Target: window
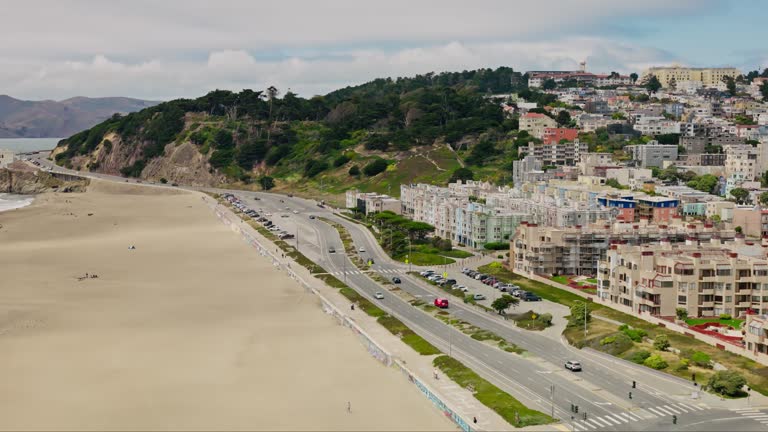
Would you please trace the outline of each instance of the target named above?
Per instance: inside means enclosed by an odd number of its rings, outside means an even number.
[[[687,301],[687,296],[683,295],[680,295],[679,294],[677,303],[680,305],[686,305]]]
[[[732,302],[732,296],[725,296],[725,302]]]

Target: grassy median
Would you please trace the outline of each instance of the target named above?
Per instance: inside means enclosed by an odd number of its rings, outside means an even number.
[[[475,398],[498,414],[514,427],[521,427],[554,423],[555,419],[541,412],[528,408],[519,401],[483,378],[457,360],[447,356],[441,356],[434,359],[433,364],[454,381],[462,387],[473,389]]]

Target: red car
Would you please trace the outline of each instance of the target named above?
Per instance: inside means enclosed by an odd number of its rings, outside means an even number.
[[[449,304],[448,299],[442,298],[436,298],[434,301],[434,305],[439,308],[448,308]]]

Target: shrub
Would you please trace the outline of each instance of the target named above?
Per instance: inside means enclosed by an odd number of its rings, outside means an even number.
[[[629,360],[637,364],[644,364],[645,361],[651,356],[650,352],[644,350],[640,350],[632,354],[629,358]]]
[[[359,176],[360,174],[360,170],[358,166],[356,165],[352,165],[347,173],[351,176]]]
[[[167,184],[168,182],[168,180],[167,179],[163,177],[164,178],[160,178],[160,182],[163,184]]]
[[[687,319],[688,315],[687,309],[683,308],[676,308],[676,315],[678,320],[683,320]]]
[[[675,365],[674,370],[677,371],[683,371],[688,370],[689,364],[689,360],[687,359],[681,359],[677,365]]]
[[[723,371],[718,371],[709,378],[708,385],[714,392],[729,396],[735,396],[741,393],[742,386],[746,385],[746,381],[744,377],[735,371],[725,370]]]
[[[232,161],[234,153],[234,149],[218,149],[214,151],[209,159],[209,163],[215,168],[222,168],[228,166]]]
[[[732,318],[733,317],[729,314],[720,314],[719,316],[720,320],[731,320]]]
[[[637,342],[642,342],[643,337],[647,336],[647,332],[645,330],[639,329],[630,328],[628,325],[625,324],[619,327],[620,332],[621,331],[629,337],[632,341]]]
[[[670,346],[670,344],[667,336],[662,334],[657,336],[656,337],[654,341],[654,348],[660,351],[666,351]]]
[[[234,147],[234,142],[232,134],[228,130],[222,129],[216,133],[215,138],[215,147],[221,149],[229,149]]]
[[[488,242],[490,243],[485,243],[483,247],[488,250],[502,250],[509,249],[511,245],[507,242]]]
[[[540,321],[546,325],[549,326],[551,325],[553,317],[550,313],[545,313],[538,316],[537,320]]]
[[[363,173],[367,176],[371,177],[383,172],[387,169],[388,163],[383,159],[380,158],[373,161],[366,165],[363,169]]]
[[[646,366],[657,370],[661,370],[667,368],[668,366],[667,362],[658,354],[655,354],[648,357],[643,363]]]
[[[343,154],[341,155],[335,159],[333,163],[334,167],[340,167],[350,161],[350,159],[347,155]]]
[[[699,351],[697,351],[690,355],[690,361],[695,365],[700,367],[711,368],[711,359],[709,355]]]
[[[306,162],[304,171],[304,175],[309,178],[315,177],[320,173],[328,168],[328,164],[324,161],[317,160],[311,159]]]
[[[599,341],[600,347],[594,347],[601,351],[614,355],[619,355],[631,349],[634,345],[631,339],[621,332],[616,333],[608,336]]]

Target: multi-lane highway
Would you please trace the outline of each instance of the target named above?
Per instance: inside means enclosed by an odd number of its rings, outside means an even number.
[[[451,302],[450,312],[475,326],[489,330],[527,350],[531,355],[518,356],[475,340],[438,320],[394,295],[387,295],[384,300],[374,300],[373,293],[385,290],[366,273],[356,268],[347,257],[335,228],[309,215],[321,216],[342,224],[350,233],[357,248],[364,247],[363,258],[373,258],[376,264],[370,269],[387,277],[398,276],[402,281],[399,287],[414,297],[428,299],[441,295],[439,290],[421,280],[407,275],[408,266],[389,259],[368,230],[333,213],[329,209],[318,207],[314,201],[265,193],[227,190],[249,203],[251,207],[272,214],[272,221],[297,237],[291,240],[305,255],[373,301],[377,302],[430,342],[452,355],[501,388],[531,407],[546,413],[552,412],[567,426],[579,431],[602,430],[768,430],[768,415],[757,409],[737,411],[726,409],[720,401],[710,395],[702,395],[701,399],[692,399],[691,394],[695,389],[691,383],[607,356],[577,350],[558,340],[520,329],[494,315],[459,302]],[[573,373],[564,369],[562,364],[568,360],[579,360],[584,366],[584,372]],[[89,173],[92,177],[121,181],[126,179]],[[579,414],[573,414],[570,409],[572,404],[579,406]],[[74,174],[70,170],[55,168],[60,172]],[[50,162],[40,159],[43,165],[50,166]],[[637,387],[632,389],[632,381],[637,381]],[[673,416],[677,416],[677,425],[672,422]],[[328,252],[330,247],[335,248],[335,253]]]

